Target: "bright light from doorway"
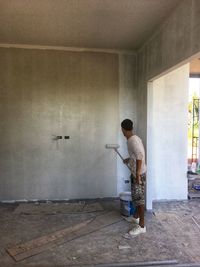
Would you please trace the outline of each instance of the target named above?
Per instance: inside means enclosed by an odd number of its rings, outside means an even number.
[[[199,121],[197,117],[198,114],[199,116],[199,104],[198,107],[198,111],[196,108],[194,113],[194,99],[197,99],[197,104],[199,97],[200,99],[200,78],[190,78],[189,81],[189,94],[188,113],[188,159],[190,164],[191,162],[192,157],[194,159],[192,160],[198,161],[199,149],[199,144],[198,140],[199,136]],[[193,140],[193,154],[192,152],[192,139]],[[198,141],[196,143],[195,139],[196,140]]]

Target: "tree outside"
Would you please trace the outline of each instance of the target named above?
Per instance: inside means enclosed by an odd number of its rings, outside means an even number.
[[[200,79],[198,78],[190,78],[189,81],[189,93],[188,112],[188,163],[191,164],[193,159],[193,161],[198,162],[199,152],[199,106],[200,86]],[[193,151],[192,148],[192,141],[193,143]],[[192,154],[192,150],[193,152],[193,157]]]

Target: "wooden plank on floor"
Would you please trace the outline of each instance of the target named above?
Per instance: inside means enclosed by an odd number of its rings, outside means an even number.
[[[200,193],[199,192],[197,193],[193,193],[189,192],[188,194],[188,198],[191,199],[200,199]]]
[[[78,203],[29,203],[22,203],[14,210],[14,214],[32,214],[30,215],[37,214],[48,214],[46,215],[53,214],[58,214],[77,213],[84,213],[91,212],[102,211],[104,210],[100,203],[96,202],[94,203],[90,203],[80,202]]]
[[[155,266],[160,267],[200,267],[200,263],[193,263],[179,264],[177,260],[168,260],[164,261],[160,261],[138,262],[134,262],[116,263],[101,264],[83,265],[73,265],[73,267],[142,267],[157,267]],[[62,267],[67,267],[67,266],[59,266]],[[71,267],[69,265],[68,267]],[[19,266],[22,267],[24,266]]]
[[[55,246],[59,245],[89,234],[99,230],[100,229],[118,222],[123,220],[118,212],[108,212],[108,213],[101,215],[95,217],[91,219],[71,227],[66,228],[55,232],[32,240],[22,244],[20,244],[11,248],[6,249],[10,256],[12,256],[16,261],[20,261],[27,258],[40,253]]]
[[[36,249],[41,247],[47,245],[48,243],[55,242],[55,240],[61,238],[70,233],[78,230],[83,227],[84,227],[94,219],[90,219],[90,220],[85,221],[75,225],[76,226],[69,227],[55,232],[48,235],[43,236],[24,243],[22,244],[17,245],[11,248],[8,248],[7,251],[11,256],[15,258],[15,256],[28,252],[30,250]]]

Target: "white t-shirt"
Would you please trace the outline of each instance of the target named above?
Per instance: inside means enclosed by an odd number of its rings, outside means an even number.
[[[129,165],[131,169],[131,173],[135,176],[136,176],[136,160],[142,160],[141,170],[141,174],[147,173],[146,172],[145,155],[144,147],[142,141],[137,135],[132,135],[127,141],[127,146],[130,157]]]

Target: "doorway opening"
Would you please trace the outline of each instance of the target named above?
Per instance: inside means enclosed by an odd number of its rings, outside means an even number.
[[[200,147],[199,143],[200,139],[200,58],[196,58],[190,62],[190,67],[189,90],[188,114],[188,176],[188,195],[189,199],[196,198],[200,198]]]

